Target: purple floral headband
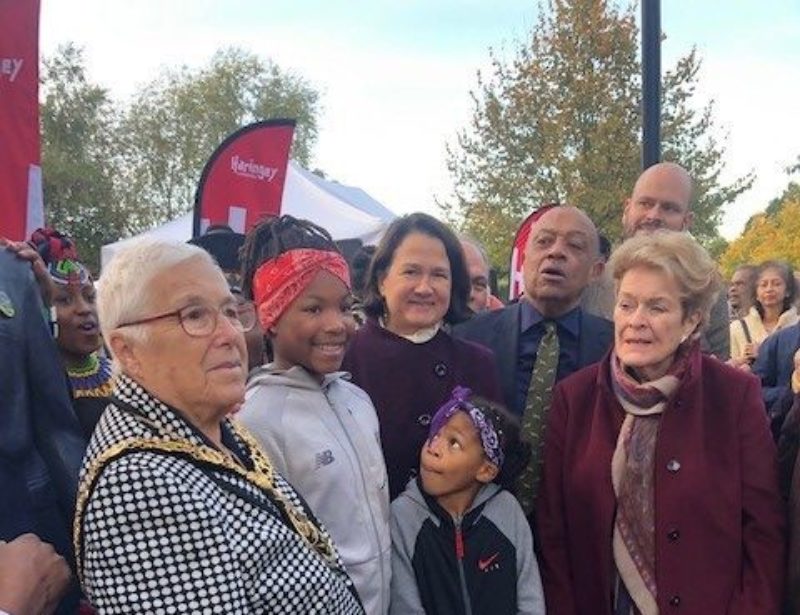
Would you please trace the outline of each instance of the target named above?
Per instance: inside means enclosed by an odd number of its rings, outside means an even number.
[[[448,420],[459,410],[464,411],[469,416],[479,433],[483,449],[488,459],[499,468],[502,466],[504,458],[498,435],[491,421],[487,419],[483,411],[468,401],[473,391],[466,387],[456,386],[453,391],[449,400],[444,403],[437,411],[432,419],[428,439],[432,439],[443,427]]]

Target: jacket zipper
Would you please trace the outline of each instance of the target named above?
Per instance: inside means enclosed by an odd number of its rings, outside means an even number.
[[[465,554],[465,550],[461,524],[464,517],[460,516],[454,519],[455,542],[455,547],[458,570],[465,615],[472,615],[471,604],[467,588],[463,563],[463,559]]]
[[[337,419],[357,460],[358,471],[366,499],[366,506],[370,513],[369,516],[378,552],[378,558],[380,565],[381,588],[385,587],[386,583],[386,571],[384,570],[383,553],[381,548],[380,535],[375,520],[375,512],[370,504],[367,485],[362,466],[362,460],[359,454],[358,448],[354,444],[347,428],[328,394],[327,390],[323,389],[323,393],[329,405]],[[384,592],[381,590],[381,605],[382,611],[385,611],[387,605],[384,604]]]

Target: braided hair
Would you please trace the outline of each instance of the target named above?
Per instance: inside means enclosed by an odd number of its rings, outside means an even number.
[[[272,259],[289,250],[305,248],[340,252],[327,230],[307,220],[299,219],[287,214],[278,217],[270,218],[260,222],[250,230],[241,249],[242,273],[242,293],[248,300],[253,300],[253,279],[259,266],[265,262]]]

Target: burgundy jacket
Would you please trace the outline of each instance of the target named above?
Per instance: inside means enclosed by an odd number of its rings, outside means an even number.
[[[498,402],[503,399],[493,353],[488,349],[475,343],[454,338],[441,330],[430,340],[421,344],[415,344],[384,329],[374,319],[370,319],[356,332],[341,368],[352,373],[352,381],[367,392],[372,400],[379,418],[382,444],[387,467],[391,500],[398,496],[418,470],[421,447],[427,437],[431,418],[440,405],[446,401],[456,385],[470,387],[474,393]]]
[[[698,352],[692,358],[683,382],[662,415],[655,459],[655,533],[657,600],[660,612],[699,615],[775,615],[780,612],[785,552],[785,510],[778,488],[776,452],[770,435],[757,379]],[[554,391],[545,444],[543,483],[537,509],[540,562],[548,614],[611,615],[612,587],[616,575],[611,546],[616,503],[611,482],[611,460],[624,413],[611,388],[609,355],[601,362],[586,368],[561,381]]]

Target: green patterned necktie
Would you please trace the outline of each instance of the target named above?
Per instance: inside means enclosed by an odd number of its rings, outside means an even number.
[[[539,344],[528,390],[522,424],[522,437],[531,443],[531,459],[517,480],[517,495],[526,515],[531,515],[535,507],[541,472],[547,413],[550,406],[559,355],[559,343],[555,321],[544,321],[545,332]]]

